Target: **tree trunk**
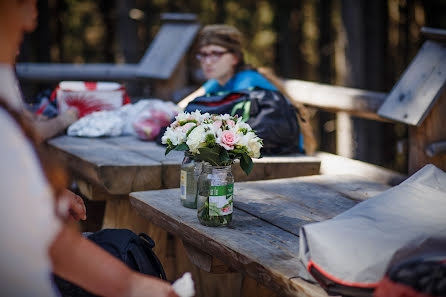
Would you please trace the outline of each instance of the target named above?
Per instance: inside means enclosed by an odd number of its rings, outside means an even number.
[[[347,72],[345,85],[350,87],[374,90],[383,90],[384,64],[385,59],[386,37],[387,9],[385,1],[347,0],[342,0],[342,18],[347,40],[346,49]],[[353,153],[351,157],[368,162],[382,165],[385,161],[385,155],[389,156],[393,150],[386,144],[385,133],[386,125],[381,123],[361,119],[353,118],[352,121],[353,126],[352,131],[352,135],[343,135],[342,137],[352,138],[354,147],[350,148],[337,148],[341,151],[352,151]],[[348,143],[347,140],[342,143]]]

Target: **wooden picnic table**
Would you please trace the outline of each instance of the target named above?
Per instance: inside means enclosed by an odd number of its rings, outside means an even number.
[[[317,175],[312,176],[248,182],[236,182],[234,188],[234,206],[233,221],[231,227],[207,227],[199,224],[196,211],[182,207],[179,200],[179,189],[172,189],[130,193],[130,203],[142,216],[181,239],[190,261],[205,271],[218,273],[236,271],[247,277],[251,278],[261,285],[242,285],[229,294],[221,294],[217,296],[328,296],[321,287],[302,280],[298,277],[305,269],[298,260],[299,240],[299,226],[328,219],[352,207],[362,201],[386,190],[391,186],[367,180],[362,177],[350,175]],[[206,295],[202,288],[200,272],[193,271],[195,280],[199,282],[198,289],[201,297]],[[224,286],[214,281],[215,290],[224,290]],[[237,287],[237,280],[233,280],[232,286]],[[224,276],[220,275],[221,279],[225,280]]]
[[[139,215],[129,203],[128,196],[129,192],[175,188],[179,187],[180,168],[184,153],[173,151],[165,156],[165,147],[152,142],[141,141],[132,136],[96,138],[90,138],[70,137],[65,135],[48,140],[48,147],[56,157],[61,159],[67,167],[71,176],[79,187],[81,193],[90,200],[98,201],[105,201],[105,209],[97,212],[104,216],[99,223],[102,228],[127,228],[137,233],[144,232],[150,235],[156,242],[155,251],[164,265],[167,274],[170,279],[176,278],[180,271],[195,269],[193,265],[187,261],[181,240],[175,236]],[[291,155],[267,157],[254,160],[254,168],[250,175],[246,176],[237,164],[233,171],[236,181],[269,179],[318,174],[320,169],[320,159],[299,154]],[[229,276],[225,275],[225,281],[221,282],[221,275],[217,280],[222,284],[235,282],[240,282],[241,273],[234,272]],[[204,272],[201,276],[205,283],[212,283],[213,274],[208,275]],[[95,213],[91,213],[87,204],[87,212],[88,220],[94,219]],[[219,296],[213,293],[206,293],[207,296]],[[251,278],[249,283],[256,284]],[[245,278],[245,285],[249,279]],[[234,295],[230,292],[228,296]]]
[[[357,201],[373,195],[388,187],[381,184],[391,181],[394,175],[385,170],[377,169],[371,165],[324,153],[311,157],[298,154],[294,155],[266,157],[254,161],[254,170],[247,177],[237,165],[233,169],[236,182],[234,225],[228,228],[209,228],[199,225],[196,219],[196,211],[182,207],[179,201],[179,174],[183,153],[174,151],[165,156],[165,148],[153,142],[143,142],[132,136],[100,138],[85,138],[61,136],[48,141],[49,149],[65,163],[81,191],[88,199],[105,201],[105,212],[101,228],[127,228],[137,233],[146,232],[156,241],[155,251],[163,264],[169,279],[175,279],[186,271],[192,271],[197,285],[197,296],[273,296],[277,294],[291,296],[302,290],[310,296],[325,295],[321,288],[291,277],[297,275],[298,227],[304,223],[326,219],[354,205]],[[361,177],[347,177],[350,172],[366,174]],[[240,183],[248,180],[270,180],[258,182]],[[347,174],[342,177],[336,176],[333,172]],[[365,182],[373,176],[375,181]],[[131,204],[128,196],[132,191]],[[312,176],[299,178],[295,176]]]

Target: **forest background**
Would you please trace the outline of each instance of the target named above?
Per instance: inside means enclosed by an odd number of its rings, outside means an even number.
[[[245,35],[247,61],[255,66],[267,66],[273,68],[280,77],[298,79],[389,93],[424,41],[420,33],[421,26],[446,29],[446,0],[292,0],[187,0],[183,1],[163,0],[38,0],[39,13],[37,30],[25,37],[18,62],[97,63],[137,63],[142,57],[161,26],[161,13],[195,13],[200,24],[225,23],[233,25],[240,29]],[[339,120],[334,113],[313,111],[313,124],[318,139],[319,149],[384,166],[402,172],[407,172],[407,127],[399,124],[380,123],[352,117],[347,120],[351,123],[348,133],[351,140],[348,145],[339,145]],[[201,83],[199,75],[191,75],[190,87],[178,91],[177,98],[162,98],[176,100],[188,91]],[[150,97],[150,86],[146,86],[141,95]],[[54,88],[56,85],[39,85],[40,88]],[[32,95],[25,90],[29,100]],[[35,85],[31,92],[37,92]]]

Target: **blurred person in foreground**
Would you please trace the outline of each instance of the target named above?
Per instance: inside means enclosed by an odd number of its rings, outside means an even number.
[[[262,67],[255,68],[245,62],[243,51],[243,37],[240,31],[236,28],[232,26],[224,24],[214,24],[205,26],[199,33],[196,44],[196,57],[199,62],[204,75],[208,79],[203,85],[180,101],[177,105],[184,109],[193,100],[198,97],[209,94],[226,93],[255,88],[259,88],[279,92],[289,99],[292,97],[285,89],[279,78],[273,74],[271,70]],[[298,117],[301,130],[303,137],[303,144],[306,153],[310,155],[314,153],[316,144],[309,122],[309,116],[305,107],[295,99],[292,104],[298,109],[300,117]]]
[[[2,199],[2,206],[0,210],[0,251],[1,265],[0,291],[2,296],[29,296],[46,297],[59,295],[51,278],[52,272],[74,283],[95,294],[103,296],[176,296],[170,284],[159,279],[135,272],[99,247],[85,238],[76,230],[63,222],[67,217],[68,208],[63,206],[56,197],[60,197],[66,186],[66,174],[55,164],[41,161],[43,155],[38,153],[37,145],[40,136],[36,137],[33,123],[23,115],[19,106],[21,98],[16,89],[13,67],[16,55],[24,33],[34,30],[36,15],[36,0],[0,0],[0,71],[2,75],[0,82],[0,155],[1,159],[0,178],[0,192]]]

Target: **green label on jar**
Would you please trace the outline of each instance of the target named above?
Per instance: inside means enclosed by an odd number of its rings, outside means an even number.
[[[209,207],[209,216],[222,216],[231,214],[233,211],[233,183],[228,185],[220,186],[210,186]]]

